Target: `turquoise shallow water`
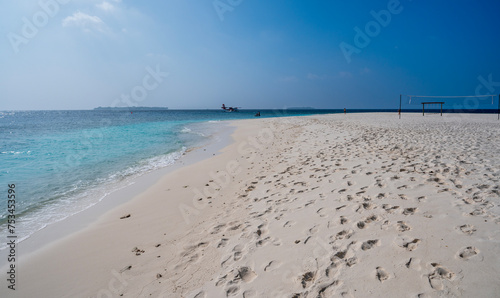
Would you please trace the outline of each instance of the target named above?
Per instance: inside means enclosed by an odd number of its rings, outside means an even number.
[[[0,184],[6,195],[8,184],[16,184],[16,215],[17,219],[16,232],[20,239],[26,238],[34,232],[52,223],[83,210],[96,203],[111,191],[126,184],[127,179],[170,164],[180,157],[186,148],[208,140],[210,136],[205,134],[200,126],[191,126],[194,121],[152,112],[137,112],[132,114],[127,112],[66,111],[4,112],[0,121]],[[0,235],[6,234],[7,208],[0,208]]]
[[[0,189],[4,194],[5,204],[0,204],[0,238],[7,239],[7,198],[8,184],[16,184],[16,233],[20,241],[44,227],[81,211],[98,202],[109,193],[128,184],[133,178],[156,169],[165,167],[175,162],[187,148],[193,147],[210,141],[214,134],[220,127],[220,120],[253,118],[255,111],[248,110],[235,113],[227,113],[215,110],[192,110],[186,111],[176,110],[126,111],[95,110],[91,111],[26,111],[0,112]],[[262,117],[271,117],[310,114],[314,111],[297,111],[282,112],[262,111]],[[333,112],[321,110],[313,113],[322,113]],[[6,248],[0,244],[0,249]]]

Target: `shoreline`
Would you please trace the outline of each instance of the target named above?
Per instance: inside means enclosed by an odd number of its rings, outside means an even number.
[[[20,260],[16,264],[20,276],[24,275],[26,268],[45,268],[53,266],[50,276],[57,276],[62,277],[67,275],[60,273],[68,270],[64,263],[58,264],[61,255],[53,251],[59,251],[70,254],[77,251],[84,246],[89,249],[86,243],[95,242],[94,236],[87,235],[96,231],[103,223],[111,221],[125,222],[128,220],[119,218],[130,213],[134,216],[133,211],[121,211],[131,205],[140,206],[140,200],[152,193],[158,193],[158,187],[162,188],[162,181],[171,179],[179,172],[183,172],[190,176],[190,168],[195,167],[223,156],[228,147],[235,146],[236,142],[234,137],[237,129],[234,123],[253,122],[258,122],[260,119],[245,119],[241,120],[233,120],[221,121],[221,128],[230,129],[228,133],[221,133],[222,141],[188,152],[172,166],[141,176],[137,180],[149,180],[126,187],[115,192],[108,198],[89,208],[73,216],[39,231],[36,236],[26,239],[22,244],[29,243],[27,247],[18,246],[17,254]],[[28,278],[30,285],[28,291],[23,287],[16,291],[14,297],[21,297],[25,295],[40,295],[39,289],[49,297],[54,289],[55,284],[50,285],[45,282],[38,281],[36,276],[41,276],[35,273],[33,277]],[[86,296],[82,293],[89,290],[82,288],[75,290],[67,286],[55,296],[69,296],[67,290],[72,289],[75,296]],[[104,275],[112,280],[120,270],[117,266],[111,266],[111,271],[107,271]],[[184,216],[177,216],[177,221],[187,228],[194,223],[190,220],[186,221]],[[118,198],[130,189],[134,189],[132,196],[129,192],[125,195],[128,199],[124,201],[116,202]],[[7,285],[4,279],[0,292],[13,295],[11,291],[6,292]],[[70,257],[71,262],[77,262],[83,268],[86,261]],[[188,201],[186,205],[177,201],[175,205],[183,205],[194,210]],[[173,229],[168,236],[174,237],[179,234]],[[87,294],[95,297],[98,291],[91,291]],[[175,208],[172,213],[178,215],[179,211]],[[7,266],[3,265],[0,270],[7,270]],[[80,244],[74,246],[75,239]],[[33,265],[41,262],[46,265]],[[166,205],[172,206],[174,202]],[[82,271],[81,275],[86,275]]]
[[[52,243],[19,263],[20,295],[93,297],[98,296],[208,297],[230,295],[289,297],[294,294],[359,296],[364,294],[465,295],[487,296],[498,291],[498,253],[500,214],[498,182],[500,171],[493,140],[499,137],[498,123],[486,117],[465,115],[438,117],[407,116],[401,122],[396,114],[374,114],[323,115],[233,121],[232,143],[220,150],[221,154],[179,168],[162,176],[156,183],[127,202],[109,210],[82,230]],[[461,163],[472,153],[472,163]]]
[[[120,186],[96,203],[74,214],[68,216],[61,220],[49,224],[18,243],[22,255],[28,256],[47,246],[72,234],[77,233],[89,226],[100,217],[111,210],[134,199],[136,197],[152,186],[165,175],[187,165],[193,164],[202,160],[218,154],[220,150],[228,145],[231,141],[231,134],[234,129],[231,127],[229,122],[222,122],[217,124],[222,129],[213,135],[214,139],[210,142],[201,144],[191,148],[187,148],[180,158],[172,164],[162,168],[153,170],[132,178],[128,183]],[[7,264],[7,248],[0,251],[0,269]],[[225,128],[229,132],[222,132]]]

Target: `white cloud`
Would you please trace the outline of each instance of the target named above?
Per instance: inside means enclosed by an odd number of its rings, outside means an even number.
[[[105,11],[112,11],[116,8],[110,3],[105,1],[100,4],[98,4],[95,6]]]
[[[70,16],[66,17],[62,22],[62,27],[68,27],[72,26],[79,27],[86,32],[93,30],[97,30],[102,32],[105,25],[103,21],[99,17],[86,14],[79,11]]]

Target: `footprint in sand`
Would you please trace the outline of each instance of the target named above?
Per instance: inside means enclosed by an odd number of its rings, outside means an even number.
[[[270,237],[267,237],[263,239],[256,242],[256,246],[259,247],[261,247],[267,244],[271,239]]]
[[[476,231],[475,227],[472,225],[466,224],[458,227],[460,230],[460,231],[464,233],[464,234],[471,235]]]
[[[305,288],[309,287],[314,281],[316,277],[316,273],[314,272],[306,272],[308,273],[304,273],[300,278],[302,287]]]
[[[378,246],[380,245],[380,241],[378,240],[368,240],[362,244],[361,249],[364,251],[368,250],[374,247],[374,246]]]
[[[376,205],[369,202],[363,202],[365,203],[361,203],[363,204],[361,205],[363,209],[368,210],[370,210],[376,208]]]
[[[403,200],[408,200],[408,197],[406,195],[402,194],[398,194],[399,198]]]
[[[234,251],[233,257],[234,261],[237,261],[241,259],[243,255],[242,256],[243,247],[244,249],[243,245],[239,244],[233,248],[233,253]]]
[[[476,209],[469,213],[467,214],[474,216],[478,216],[483,214],[486,212],[483,209],[479,208],[477,209]]]
[[[390,221],[388,220],[386,220],[381,224],[380,229],[383,230],[387,230],[390,224]]]
[[[403,215],[412,215],[416,212],[417,208],[405,208],[403,212]]]
[[[316,213],[321,217],[324,217],[328,215],[326,210],[324,209],[326,208],[321,208],[319,209],[318,209]]]
[[[403,221],[398,221],[397,223],[397,227],[398,231],[402,232],[409,231],[411,229],[410,226],[409,226]]]
[[[306,207],[315,203],[317,201],[313,200],[311,200],[305,204],[304,207]]]
[[[389,279],[389,275],[387,271],[383,268],[381,267],[377,267],[376,270],[376,278],[381,282],[385,281],[385,280]]]
[[[357,223],[357,227],[360,229],[363,229],[367,227],[367,224],[378,220],[378,217],[375,215],[373,215],[368,217],[363,221],[361,221]]]
[[[426,196],[421,196],[417,198],[418,202],[425,202],[427,200]]]
[[[357,257],[353,257],[346,260],[346,265],[350,267],[351,267],[358,263],[358,259]]]
[[[402,248],[404,248],[408,251],[412,251],[416,249],[417,249],[418,245],[421,241],[420,239],[412,238],[408,236],[400,236],[402,237],[398,237],[395,241],[395,244]]]
[[[374,222],[378,220],[378,216],[374,215],[370,215],[372,216],[367,217],[364,222],[368,224],[369,223]]]
[[[339,281],[335,281],[323,287],[318,291],[318,296],[316,297],[323,298],[330,297],[334,297],[336,293],[336,291],[335,287],[341,284],[341,282]]]
[[[318,231],[319,229],[316,224],[315,226],[309,229],[309,233],[312,234],[316,234]]]
[[[348,205],[344,205],[334,208],[337,210],[335,211],[339,211],[347,206]]]
[[[348,239],[354,234],[352,230],[344,230],[336,234],[335,239],[336,240]]]
[[[479,252],[480,251],[476,248],[472,246],[471,246],[461,249],[458,253],[458,257],[463,260],[467,260],[472,257],[476,256]]]
[[[184,248],[184,251],[180,254],[181,260],[176,266],[176,269],[185,267],[190,265],[191,264],[196,262],[203,256],[204,248],[208,247],[210,243],[208,242],[201,242],[196,245],[189,246]]]
[[[237,286],[231,286],[226,289],[226,296],[228,296],[228,297],[237,295],[240,291],[240,288]]]
[[[279,268],[280,266],[281,268],[282,262],[278,261],[270,261],[268,265],[266,265],[265,269],[264,267],[264,271],[269,272],[267,271],[272,271]]]
[[[230,241],[226,238],[225,238],[221,239],[221,240],[218,245],[217,248],[222,248],[226,246],[228,241]]]
[[[337,277],[340,273],[341,265],[340,265],[338,260],[335,260],[326,268],[325,273],[327,277],[333,278]]]
[[[349,222],[349,221],[346,217],[342,216],[340,216],[340,224],[343,225]]]
[[[238,275],[244,282],[249,283],[253,281],[257,276],[257,274],[249,267],[241,267],[238,271]]]
[[[386,212],[391,213],[391,214],[395,212],[395,210],[399,209],[401,207],[397,206],[392,206],[388,204],[383,204],[382,207]]]
[[[419,239],[413,239],[412,241],[404,243],[403,246],[405,248],[409,251],[411,251],[415,250],[418,246],[418,244],[422,241]]]
[[[421,264],[420,266],[421,260],[417,258],[410,258],[408,262],[404,265],[409,269],[412,269],[418,271],[422,270],[421,269]]]
[[[423,217],[431,219],[429,218],[433,218],[433,215],[428,212],[424,212],[423,215]]]
[[[238,229],[243,225],[239,224],[236,224],[232,225],[233,226],[227,228],[226,231],[233,231]],[[232,224],[231,222],[230,224]]]
[[[211,235],[212,234],[216,234],[222,231],[222,229],[227,225],[225,224],[220,224],[216,226],[212,229]]]
[[[267,226],[267,224],[263,223],[265,224],[262,224],[258,226],[258,230],[256,232],[257,236],[259,237],[268,233]]]
[[[443,290],[444,286],[443,287],[442,279],[452,280],[454,278],[455,274],[446,268],[436,263],[431,264],[435,269],[432,273],[428,275],[429,282],[431,287],[436,290]]]

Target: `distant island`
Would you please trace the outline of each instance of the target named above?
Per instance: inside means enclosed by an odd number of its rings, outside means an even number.
[[[94,110],[109,110],[128,111],[132,110],[135,111],[141,111],[160,110],[168,110],[168,107],[96,107],[98,108],[94,108]]]
[[[285,109],[290,110],[312,110],[316,108],[311,107],[289,107]]]

